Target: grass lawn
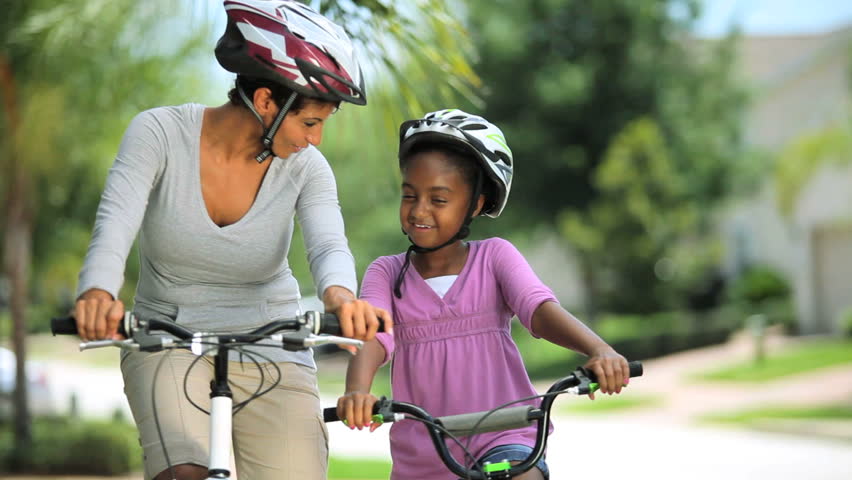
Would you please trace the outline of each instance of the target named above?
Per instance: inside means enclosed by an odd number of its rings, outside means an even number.
[[[701,422],[734,424],[747,426],[759,422],[776,419],[797,420],[852,420],[852,405],[832,405],[834,406],[812,407],[769,407],[739,411],[740,412],[711,414],[701,417]]]
[[[385,480],[390,477],[391,463],[390,461],[371,459],[359,459],[335,457],[330,457],[328,480]]]
[[[696,374],[690,378],[696,380],[749,382],[759,382],[775,380],[787,376],[844,364],[852,364],[852,340],[825,340],[803,343],[778,352],[768,354],[762,363],[757,363],[750,361],[730,365]]]
[[[600,394],[596,395],[596,399],[592,402],[585,397],[574,397],[567,399],[557,399],[558,404],[555,408],[561,413],[570,414],[587,414],[604,413],[608,414],[625,410],[652,407],[661,404],[661,398],[656,396],[640,395],[632,395],[629,391],[621,394],[612,396]]]

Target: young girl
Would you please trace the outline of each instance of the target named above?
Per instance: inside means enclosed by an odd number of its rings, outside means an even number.
[[[516,315],[532,335],[590,356],[586,365],[598,375],[601,393],[619,393],[630,376],[626,360],[560,305],[550,289],[542,284],[518,250],[508,241],[498,238],[465,242],[471,220],[479,214],[497,218],[506,204],[512,178],[513,160],[501,130],[483,118],[456,110],[443,110],[401,124],[399,158],[403,180],[400,216],[402,229],[412,243],[407,253],[379,258],[370,265],[363,279],[361,298],[393,313],[395,334],[378,334],[352,359],[347,373],[346,392],[338,401],[338,414],[354,429],[369,425],[375,397],[369,393],[376,370],[393,357],[391,376],[393,399],[420,405],[436,417],[487,410],[507,402],[536,394],[510,333],[510,319]],[[398,422],[391,427],[392,479],[455,479],[438,458],[425,428],[417,422]],[[526,458],[535,442],[535,427],[475,435],[468,449],[481,462],[508,459],[516,463]],[[547,466],[543,461],[519,478],[532,479],[548,478]],[[460,448],[451,443],[450,448],[456,459],[465,459]]]

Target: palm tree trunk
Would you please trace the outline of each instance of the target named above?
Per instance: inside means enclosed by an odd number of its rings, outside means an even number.
[[[14,428],[16,453],[22,453],[29,449],[31,441],[31,420],[28,401],[26,370],[26,312],[28,301],[29,270],[31,263],[32,217],[29,205],[30,179],[26,172],[26,167],[14,156],[15,149],[16,130],[20,122],[14,73],[6,57],[0,54],[0,86],[2,86],[4,111],[8,136],[12,140],[3,169],[7,183],[6,188],[4,241],[4,270],[10,281],[10,311],[13,323],[13,346],[16,356],[16,381],[14,397]],[[21,458],[18,454],[12,458]]]

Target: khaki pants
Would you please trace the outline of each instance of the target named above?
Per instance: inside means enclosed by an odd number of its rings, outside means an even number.
[[[294,363],[278,363],[282,376],[281,382],[270,392],[253,400],[233,417],[233,457],[236,463],[236,473],[244,480],[325,480],[327,475],[328,449],[328,434],[321,415],[315,369]],[[156,377],[156,410],[171,465],[188,464],[206,465],[209,458],[209,416],[191,405],[184,392],[184,377],[190,365],[197,357],[184,350],[155,353],[135,352],[123,356],[121,364],[126,394],[138,429],[144,454],[145,479],[149,479],[169,468],[155,425],[152,391],[155,371],[161,359],[165,358]],[[261,378],[259,368],[247,358],[245,362],[229,362],[229,381],[235,405],[249,398],[258,388]],[[194,403],[209,411],[210,405],[210,382],[213,378],[213,362],[205,356],[194,365],[187,380],[186,390]],[[276,376],[273,364],[261,363],[265,377],[264,390]]]

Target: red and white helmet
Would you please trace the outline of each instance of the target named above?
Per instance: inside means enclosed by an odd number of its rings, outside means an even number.
[[[267,79],[284,85],[302,95],[330,101],[343,101],[361,105],[366,104],[363,74],[355,56],[352,42],[342,28],[306,5],[293,1],[237,0],[224,0],[224,7],[228,17],[226,31],[218,41],[215,51],[216,57],[222,67],[231,72],[246,76]]]
[[[513,174],[513,157],[502,131],[496,126],[480,116],[469,114],[457,109],[446,109],[426,114],[422,119],[409,120],[400,125],[400,140],[399,155],[400,161],[413,146],[424,141],[429,142],[441,141],[454,143],[465,148],[473,154],[483,168],[487,178],[495,187],[495,198],[486,200],[486,204],[481,213],[493,218],[498,217],[506,205],[511,186]]]

